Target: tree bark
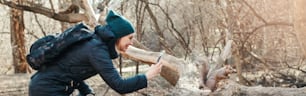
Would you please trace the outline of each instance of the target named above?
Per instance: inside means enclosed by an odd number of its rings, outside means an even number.
[[[13,60],[13,64],[15,69],[15,73],[26,73],[31,70],[28,70],[28,66],[26,61],[25,52],[26,54],[25,47],[25,37],[24,32],[25,26],[24,28],[23,12],[24,11],[12,8],[11,11],[11,40]],[[19,0],[15,2],[21,3],[22,1],[23,0]]]

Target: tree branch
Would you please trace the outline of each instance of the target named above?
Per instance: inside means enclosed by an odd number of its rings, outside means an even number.
[[[39,26],[44,36],[46,36],[46,32],[44,30],[37,17],[37,14],[34,14],[35,20]]]
[[[76,23],[84,20],[87,20],[87,17],[83,14],[77,13],[79,14],[73,13],[68,14],[52,13],[54,12],[50,9],[42,6],[39,6],[38,4],[30,3],[29,1],[27,5],[23,4],[17,4],[13,2],[4,0],[2,0],[1,2],[0,0],[0,4],[2,4],[12,8],[15,8],[20,10],[29,11],[35,13],[41,14],[54,19],[62,22]]]
[[[52,0],[49,0],[51,6],[52,12],[52,13],[56,13],[55,12],[54,6]]]
[[[293,26],[293,24],[285,22],[268,22],[270,23],[266,23],[257,27],[253,29],[252,30],[248,36],[247,35],[245,41],[243,41],[242,46],[244,46],[244,45],[251,36],[256,33],[256,31],[262,28],[270,26],[278,26],[276,25],[281,26]]]
[[[259,61],[264,64],[266,70],[270,69],[274,69],[272,68],[271,67],[269,64],[268,65],[265,59],[260,56],[259,56],[253,52],[248,51],[249,54],[253,57]]]
[[[151,19],[154,24],[154,27],[158,35],[159,42],[166,51],[166,52],[170,54],[174,54],[173,50],[168,46],[167,42],[166,42],[161,29],[160,28],[158,23],[157,20],[156,16],[154,15],[152,10],[149,5],[147,0],[145,1],[144,1],[146,5],[145,10],[147,10],[148,13]]]
[[[185,40],[185,39],[181,33],[182,32],[179,32],[177,28],[175,26],[173,21],[170,17],[168,13],[158,4],[151,3],[147,1],[141,0],[143,2],[147,3],[151,5],[157,6],[164,14],[166,17],[170,22],[171,28],[174,30],[170,32],[174,35],[174,36],[180,43],[182,46],[182,47],[188,52],[186,53],[191,52],[191,48],[190,50],[189,45],[186,41],[188,40]]]
[[[256,12],[254,8],[251,8],[253,7],[244,0],[242,0],[243,3],[250,8],[251,12],[258,18],[264,22],[266,25],[268,23],[265,19]]]

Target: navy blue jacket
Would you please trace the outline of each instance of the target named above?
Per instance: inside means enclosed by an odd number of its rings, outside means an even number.
[[[115,50],[115,40],[113,40],[113,33],[106,31],[101,32],[103,33],[95,34],[91,40],[80,42],[72,46],[58,58],[58,61],[54,61],[52,65],[46,66],[34,74],[31,78],[29,89],[29,96],[67,96],[71,94],[75,88],[80,91],[80,95],[85,95],[92,92],[91,88],[83,81],[97,74],[99,74],[102,78],[110,87],[116,91],[121,94],[128,93],[147,87],[147,80],[144,74],[134,76],[134,77],[124,79],[119,75],[112,62],[112,59],[117,58],[117,53]],[[101,90],[95,90],[98,91],[103,91]]]

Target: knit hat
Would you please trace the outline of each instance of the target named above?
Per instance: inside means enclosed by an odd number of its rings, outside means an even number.
[[[120,15],[112,10],[111,9],[108,13],[108,14],[106,18],[107,25],[110,26],[111,31],[114,33],[115,37],[115,39],[117,39],[125,36],[130,34],[134,32],[134,28],[130,22],[131,21],[129,21],[124,17]]]

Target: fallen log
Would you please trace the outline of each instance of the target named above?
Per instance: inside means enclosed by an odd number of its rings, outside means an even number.
[[[183,61],[170,55],[164,54],[161,60],[162,64],[163,62],[163,67],[161,72],[161,76],[165,78],[172,86],[176,85],[177,81],[178,81],[180,76],[178,70],[178,66],[175,65],[182,65]],[[123,56],[129,58],[133,60],[138,61],[151,65],[151,64],[155,64],[160,53],[158,52],[156,52],[148,51],[136,48],[137,47],[130,46],[126,52],[127,53],[121,53]]]
[[[288,88],[274,87],[270,87],[254,86],[250,86],[252,87],[241,85],[233,81],[229,80],[227,80],[223,81],[224,84],[215,92],[214,92],[209,95],[216,96],[305,96],[306,92],[306,88]]]

